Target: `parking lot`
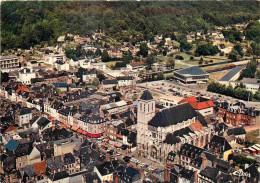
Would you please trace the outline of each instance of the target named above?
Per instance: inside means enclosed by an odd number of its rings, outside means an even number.
[[[236,99],[228,96],[222,95],[219,94],[206,91],[206,87],[204,83],[204,85],[194,85],[186,86],[178,82],[174,81],[165,80],[162,80],[158,81],[153,81],[145,83],[141,83],[137,84],[137,87],[140,88],[144,89],[148,89],[151,91],[158,93],[159,95],[163,95],[170,94],[182,97],[198,96],[202,96],[207,97],[213,100],[214,101],[229,101],[233,103],[240,101],[241,102],[246,103],[247,106],[250,107],[260,108],[260,104],[259,102],[255,102],[249,101],[251,102]]]

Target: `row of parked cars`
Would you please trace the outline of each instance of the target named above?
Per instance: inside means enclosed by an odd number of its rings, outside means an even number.
[[[123,159],[125,162],[130,163],[130,162],[135,163],[138,165],[139,164],[142,169],[144,169],[146,174],[153,173],[159,174],[163,172],[164,171],[156,168],[154,168],[144,163],[141,163],[141,161],[135,158],[127,156],[126,155]]]

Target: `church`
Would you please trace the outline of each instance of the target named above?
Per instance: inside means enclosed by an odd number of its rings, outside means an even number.
[[[201,114],[193,109],[191,105],[187,102],[173,107],[160,109],[157,113],[155,107],[155,101],[153,97],[149,91],[145,90],[142,95],[138,100],[137,113],[137,151],[139,156],[146,157],[154,161],[161,162],[165,162],[167,157],[169,153],[177,153],[180,149],[183,144],[188,143],[198,147],[204,147],[206,143],[208,143],[214,134],[214,130],[213,125],[209,125]]]

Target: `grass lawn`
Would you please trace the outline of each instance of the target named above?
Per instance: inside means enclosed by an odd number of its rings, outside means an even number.
[[[220,69],[224,67],[234,65],[232,64],[224,64],[220,65],[216,65],[212,66],[203,67],[203,70],[207,71],[210,70],[216,69]]]
[[[173,77],[173,72],[171,73],[164,74],[164,78],[168,78]]]
[[[246,134],[246,136],[245,140],[251,142],[256,143],[260,143],[260,139],[256,137],[260,136],[259,135],[259,130],[260,129],[256,130],[250,132]]]
[[[190,66],[183,64],[179,63],[175,63],[175,69],[178,69],[190,67]]]
[[[210,74],[209,78],[215,81],[217,81],[222,78],[225,74],[229,72],[231,69],[227,70],[226,70],[210,73]]]
[[[254,98],[252,98],[252,101],[255,102],[260,102],[260,100],[258,100]]]
[[[115,66],[116,63],[121,61],[112,61],[110,62],[106,62],[106,66],[110,68],[113,66]]]

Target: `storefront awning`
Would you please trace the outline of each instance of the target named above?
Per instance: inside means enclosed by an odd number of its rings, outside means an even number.
[[[83,134],[83,130],[79,129],[78,128],[77,132]]]
[[[76,131],[78,130],[78,128],[74,126],[73,127],[72,125],[71,130]]]

